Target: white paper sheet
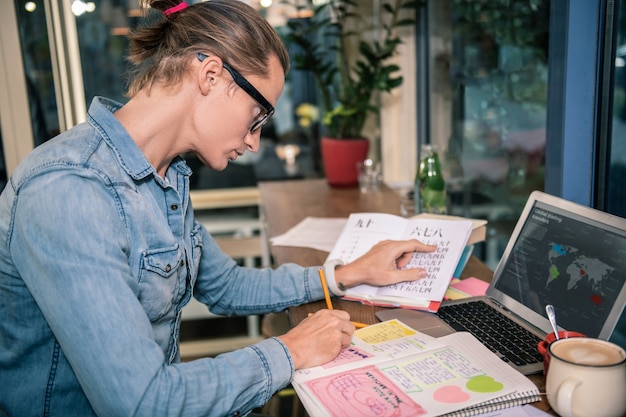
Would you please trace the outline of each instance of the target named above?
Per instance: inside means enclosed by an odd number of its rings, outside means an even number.
[[[347,221],[347,218],[327,218],[307,217],[284,234],[270,238],[270,241],[273,246],[286,246],[303,247],[315,249],[327,252],[331,251]]]

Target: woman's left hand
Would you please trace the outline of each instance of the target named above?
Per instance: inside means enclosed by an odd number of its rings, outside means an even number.
[[[338,267],[335,271],[335,278],[338,286],[348,288],[360,284],[368,284],[376,286],[382,286],[401,282],[421,279],[427,276],[427,272],[423,268],[402,269],[409,263],[414,252],[430,252],[435,251],[437,247],[433,245],[428,245],[414,239],[400,241],[388,240],[379,242],[366,253],[349,264]]]

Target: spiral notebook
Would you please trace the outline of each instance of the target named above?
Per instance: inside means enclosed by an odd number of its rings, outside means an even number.
[[[391,320],[357,330],[354,334],[351,346],[343,350],[336,359],[322,366],[296,371],[292,384],[309,415],[319,417],[341,417],[393,415],[399,417],[470,416],[539,401],[540,393],[534,383],[503,362],[468,332],[459,332],[439,338],[434,338],[411,328],[398,320]]]

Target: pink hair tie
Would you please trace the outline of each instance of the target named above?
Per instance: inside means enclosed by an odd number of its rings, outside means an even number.
[[[163,11],[164,16],[168,16],[178,12],[187,8],[188,4],[186,2],[182,2],[177,5],[167,9]]]

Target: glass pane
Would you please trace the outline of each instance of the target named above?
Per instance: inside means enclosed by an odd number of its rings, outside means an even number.
[[[607,197],[607,211],[622,217],[626,217],[626,190],[622,184],[626,175],[626,134],[626,8],[623,2],[616,2],[616,24],[615,28],[616,44],[616,51],[613,93],[613,114],[612,133],[608,139],[610,152],[610,166],[608,172]]]
[[[299,83],[293,84],[288,81],[285,93],[278,104],[276,114],[262,130],[262,139],[260,151],[254,154],[248,152],[234,162],[230,163],[224,171],[217,172],[205,166],[194,155],[185,155],[194,172],[190,182],[193,189],[242,187],[256,185],[257,181],[311,176],[316,174],[309,153],[309,147],[305,140],[294,133],[294,114],[290,94],[302,94],[298,87]],[[95,95],[106,96],[121,102],[126,102],[124,73],[129,69],[129,64],[125,59],[128,43],[125,35],[145,18],[139,9],[131,8],[136,2],[124,0],[95,0],[93,12],[86,12],[76,17],[85,89],[85,98],[88,105]],[[280,146],[286,144],[297,145],[296,167],[287,167],[284,155],[284,149]],[[266,15],[268,10],[260,9]],[[279,34],[283,28],[278,27]]]
[[[15,4],[20,34],[20,40],[23,57],[33,131],[35,147],[59,133],[59,124],[51,61],[50,48],[47,31],[42,29],[46,27],[45,11],[42,2],[27,2],[16,0]]]
[[[546,137],[546,107],[547,97],[549,0],[491,0],[477,1],[455,0],[430,0],[428,4],[430,95],[430,142],[436,145],[442,154],[450,198],[450,210],[452,214],[488,219],[490,234],[483,258],[494,268],[527,198],[532,190],[543,189],[544,175],[544,152]]]
[[[315,166],[306,132],[298,126],[294,105],[306,100],[308,84],[301,82],[302,74],[291,71],[284,92],[276,106],[277,111],[273,119],[263,128],[261,150],[255,154],[248,153],[229,165],[224,171],[216,172],[205,166],[193,155],[185,155],[195,172],[192,178],[192,188],[224,188],[256,185],[256,181],[319,176],[319,167]],[[128,45],[126,34],[146,18],[137,7],[138,2],[125,0],[97,0],[89,1],[73,0],[71,11],[75,14],[83,76],[85,103],[89,105],[94,96],[105,96],[124,103],[127,99],[124,95],[126,85],[124,76],[130,65],[125,58]],[[15,0],[28,85],[35,144],[39,145],[59,132],[59,125],[49,40],[47,36],[45,11],[42,2],[26,2]],[[279,3],[275,1],[270,9],[258,9],[275,23],[277,32],[284,33],[286,19]],[[294,149],[284,145],[295,145],[295,165],[287,164]]]
[[[125,93],[124,75],[130,67],[125,58],[128,45],[126,36],[130,30],[138,24],[141,17],[139,10],[129,9],[127,6],[140,3],[124,0],[97,0],[92,3],[93,7],[87,7],[83,10],[73,9],[76,16],[76,24],[78,36],[83,76],[85,99],[88,107],[94,96],[105,96],[120,102],[126,102]]]

